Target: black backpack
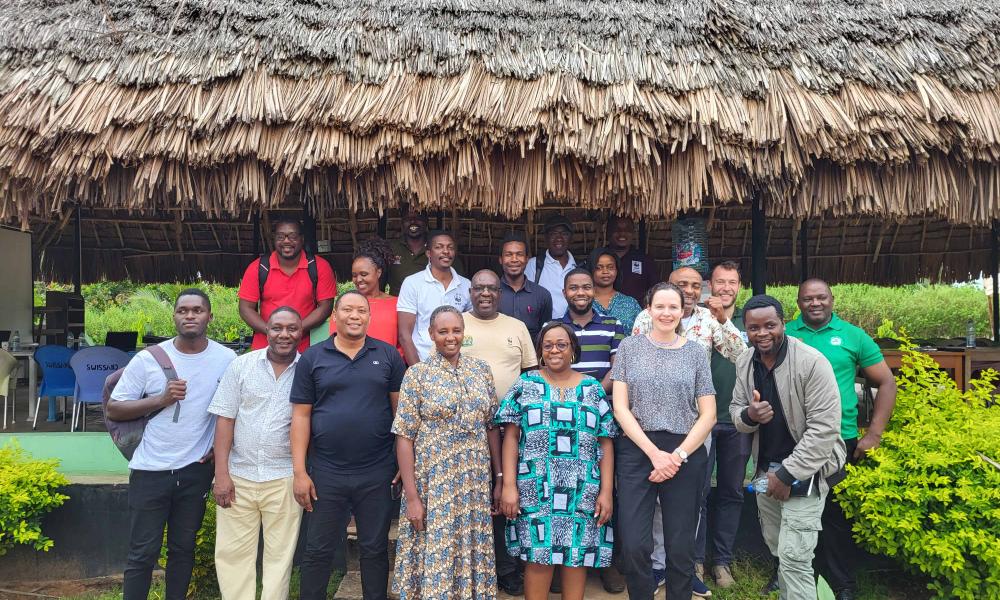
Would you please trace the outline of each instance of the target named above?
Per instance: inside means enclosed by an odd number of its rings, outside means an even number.
[[[258,270],[259,292],[259,299],[263,299],[264,288],[270,269],[270,254],[265,254],[260,257]],[[306,254],[307,262],[307,271],[312,284],[313,298],[315,302],[317,292],[318,278],[318,274],[315,256],[303,250]]]

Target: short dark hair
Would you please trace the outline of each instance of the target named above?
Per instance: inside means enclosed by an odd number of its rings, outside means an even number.
[[[739,264],[735,261],[727,259],[717,262],[712,268],[710,272],[710,278],[714,276],[714,272],[718,269],[722,269],[737,272],[738,277],[741,279],[742,277]]]
[[[501,243],[501,254],[502,254],[504,246],[509,243],[520,243],[524,245],[526,250],[528,246],[526,235],[520,231],[509,231],[504,237]]]
[[[334,302],[334,309],[338,308],[342,300],[346,297],[350,295],[357,295],[364,299],[368,304],[368,299],[366,296],[356,289],[350,289],[339,294],[336,298]]]
[[[620,269],[618,255],[611,250],[605,247],[597,248],[590,253],[588,260],[588,265],[592,274],[596,269],[597,263],[600,258],[604,256],[608,256],[611,257],[614,263],[616,271]]]
[[[651,287],[647,292],[645,298],[645,307],[649,308],[655,294],[661,291],[674,291],[680,298],[681,306],[682,310],[685,306],[685,298],[683,293],[677,285],[669,282],[659,282]]]
[[[565,290],[566,283],[570,277],[578,275],[585,275],[593,281],[593,277],[592,273],[588,270],[580,267],[576,267],[569,272],[564,276],[564,288]]]
[[[566,332],[569,337],[571,345],[573,362],[579,361],[582,351],[580,343],[572,329],[567,325],[560,321],[553,320],[546,323],[539,332],[536,338],[535,343],[536,356],[538,357],[539,366],[543,366],[542,349],[542,343],[545,336],[549,331],[557,328],[561,328]]]
[[[426,242],[429,247],[434,239],[438,237],[445,236],[449,237],[453,242],[458,243],[455,237],[449,230],[433,230],[427,235]]]
[[[433,327],[436,320],[439,316],[445,313],[452,313],[459,317],[463,322],[464,327],[464,321],[461,312],[453,306],[445,304],[447,305],[442,305],[434,309],[431,314],[429,322],[429,327]]]
[[[211,301],[208,295],[202,289],[191,287],[193,288],[187,288],[180,291],[175,299],[174,306],[175,309],[181,298],[187,296],[196,296],[202,299],[210,313],[212,309]]]
[[[282,217],[272,222],[272,233],[276,232],[278,228],[282,225],[291,225],[295,226],[299,233],[301,234],[303,230],[302,224],[300,220],[287,217]]]
[[[275,315],[281,313],[285,312],[293,314],[297,318],[301,320],[301,316],[299,312],[295,309],[291,307],[286,305],[282,305],[274,309],[269,315],[268,320]]]
[[[781,303],[774,297],[764,294],[758,294],[749,298],[744,305],[743,309],[744,313],[753,310],[771,307],[775,310],[778,317],[783,320],[784,318],[784,312]]]

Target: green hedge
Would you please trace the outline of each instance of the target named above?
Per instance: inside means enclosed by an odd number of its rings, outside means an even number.
[[[843,319],[859,326],[874,337],[882,321],[889,321],[906,332],[912,339],[965,338],[968,320],[975,322],[978,337],[991,337],[987,295],[979,288],[972,285],[961,285],[919,284],[890,287],[862,284],[833,285],[835,311]],[[796,317],[799,312],[796,304],[797,286],[768,286],[767,292],[782,302],[788,319]],[[741,305],[750,295],[749,290],[743,290],[738,301]]]
[[[13,440],[0,447],[0,557],[17,544],[28,545],[39,551],[48,551],[54,543],[41,532],[41,522],[44,516],[53,509],[63,504],[69,498],[57,491],[70,482],[57,471],[58,460],[35,460]]]
[[[849,476],[838,488],[838,500],[847,515],[855,519],[853,530],[856,539],[873,552],[897,558],[907,566],[930,577],[929,588],[940,598],[1000,598],[1000,413],[1000,405],[990,404],[998,374],[988,370],[981,379],[973,381],[969,392],[961,393],[952,379],[926,354],[905,350],[899,376],[896,408],[879,448],[856,466],[849,466]]]
[[[873,335],[884,320],[891,321],[915,339],[946,338],[964,338],[968,319],[975,321],[979,337],[990,336],[987,299],[983,291],[974,286],[916,285],[885,287],[862,284],[834,285],[836,311],[842,318],[858,325]],[[196,286],[206,291],[213,302],[214,321],[209,328],[209,337],[229,342],[251,332],[239,317],[236,288],[206,283],[142,284],[126,281],[86,284],[83,288],[87,309],[87,333],[95,343],[102,343],[108,331],[144,331],[148,324],[154,335],[169,336],[174,334],[171,306],[177,292],[186,287]],[[795,303],[797,288],[793,286],[772,286],[767,291],[782,302],[790,319],[798,313]],[[66,290],[70,286],[36,283],[36,305],[43,305],[45,287]],[[349,281],[338,286],[341,291],[354,287]],[[750,295],[745,289],[739,299],[740,304]]]

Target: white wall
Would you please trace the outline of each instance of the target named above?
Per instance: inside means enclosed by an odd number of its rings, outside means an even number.
[[[30,233],[0,227],[0,330],[19,330],[22,343],[31,342],[33,295],[32,290],[31,243]]]

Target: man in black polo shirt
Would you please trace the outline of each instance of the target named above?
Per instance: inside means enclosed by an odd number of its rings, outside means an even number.
[[[394,455],[394,437],[390,432],[405,366],[397,350],[389,345],[366,335],[370,316],[368,300],[353,289],[338,297],[334,309],[336,334],[323,343],[310,347],[299,359],[290,397],[294,405],[291,429],[295,499],[311,514],[308,523],[306,545],[301,566],[301,600],[325,600],[335,546],[351,515],[357,522],[363,595],[364,600],[386,600],[389,568],[388,536],[393,510],[390,485],[397,470]]]
[[[524,274],[528,259],[526,239],[522,233],[512,231],[503,240],[499,262],[502,269],[501,285],[502,291],[499,302],[499,313],[521,320],[525,325],[533,341],[543,325],[554,317],[562,316],[552,314],[552,298],[549,290],[529,280]]]

